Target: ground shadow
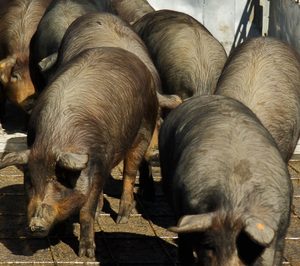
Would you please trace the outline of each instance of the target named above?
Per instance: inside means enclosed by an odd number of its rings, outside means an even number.
[[[10,103],[11,102],[6,102],[5,105],[3,118],[1,122],[3,128],[7,134],[12,134],[17,132],[26,133],[27,129],[27,125],[29,117],[29,115],[24,112],[24,111]]]

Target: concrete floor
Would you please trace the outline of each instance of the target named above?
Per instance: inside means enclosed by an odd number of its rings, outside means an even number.
[[[14,167],[10,167],[0,171],[0,265],[97,265],[148,266],[179,265],[176,258],[176,234],[169,232],[166,228],[174,224],[174,218],[161,190],[159,168],[154,168],[156,191],[156,201],[152,203],[142,202],[140,197],[137,193],[137,205],[132,214],[128,224],[121,224],[117,225],[114,221],[118,207],[121,190],[121,168],[116,168],[113,173],[114,177],[107,183],[105,191],[105,202],[103,211],[95,223],[96,231],[95,235],[96,243],[96,259],[79,258],[77,254],[78,250],[78,223],[68,222],[64,225],[59,226],[49,237],[42,239],[36,239],[27,235],[25,229],[26,221],[24,196],[22,183],[23,179],[22,172]],[[286,239],[286,246],[284,258],[284,265],[300,265],[300,161],[291,161],[289,168],[294,186],[294,206],[289,230]]]

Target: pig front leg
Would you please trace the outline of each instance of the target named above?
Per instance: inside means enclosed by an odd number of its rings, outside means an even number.
[[[95,256],[94,228],[94,224],[97,206],[99,201],[99,198],[103,190],[104,180],[103,176],[99,174],[95,174],[93,182],[86,201],[80,211],[80,230],[79,253],[80,257],[86,256],[90,258],[94,258]]]

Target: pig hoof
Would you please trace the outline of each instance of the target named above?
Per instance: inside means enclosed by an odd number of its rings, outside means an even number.
[[[116,223],[119,224],[124,224],[128,223],[128,217],[124,216],[121,216],[119,214],[116,220]]]
[[[121,202],[117,219],[116,218],[116,223],[121,224],[119,223],[123,223],[123,224],[128,222],[129,216],[132,210],[135,206],[135,201],[131,202],[133,203],[123,203]]]
[[[79,249],[79,257],[83,257],[85,256],[89,258],[94,258],[95,256],[95,246],[94,244],[90,244],[90,245],[86,243],[81,243]]]

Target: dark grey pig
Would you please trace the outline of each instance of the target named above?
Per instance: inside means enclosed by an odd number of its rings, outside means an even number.
[[[290,159],[296,146],[300,131],[300,56],[290,47],[286,44],[278,40],[268,37],[260,37],[246,41],[235,50],[230,56],[218,83],[216,94],[219,94],[231,97],[243,103],[253,111],[269,131],[275,140],[283,157],[286,162]]]
[[[53,53],[57,52],[64,34],[72,22],[77,18],[85,14],[92,12],[99,12],[103,11],[112,12],[112,9],[110,0],[84,0],[86,1],[78,0],[53,0],[47,9],[39,24],[31,42],[31,56],[32,64],[31,69],[35,84],[39,91],[43,89],[45,82],[39,72],[37,65],[42,59]]]
[[[167,94],[174,94],[178,95],[183,99],[196,95],[205,95],[213,93],[227,57],[223,46],[211,34],[204,26],[189,15],[179,12],[168,10],[161,10],[146,14],[133,25],[133,27],[143,40],[148,48],[152,58],[161,78],[163,92]]]
[[[27,211],[29,229],[35,236],[46,236],[54,224],[65,219],[73,213],[79,212],[80,218],[80,235],[79,256],[95,257],[94,233],[94,219],[98,202],[101,210],[102,201],[101,195],[105,181],[109,176],[113,168],[124,158],[123,191],[119,212],[120,219],[126,220],[134,206],[133,188],[138,168],[150,142],[157,118],[158,104],[153,80],[151,74],[146,67],[135,55],[119,48],[106,47],[85,50],[62,67],[52,81],[39,97],[31,115],[28,133],[28,143],[29,149],[25,151],[6,155],[0,163],[1,168],[11,165],[26,165],[25,186],[29,201]]]
[[[209,265],[220,266],[255,265],[281,266],[285,237],[289,223],[292,192],[291,182],[286,163],[284,162],[272,137],[249,108],[233,99],[218,95],[195,97],[188,100],[171,112],[162,125],[159,138],[159,144],[162,179],[164,189],[178,219],[178,224],[170,229],[179,234],[179,257],[183,265]],[[197,254],[197,258],[193,258],[193,251]]]

